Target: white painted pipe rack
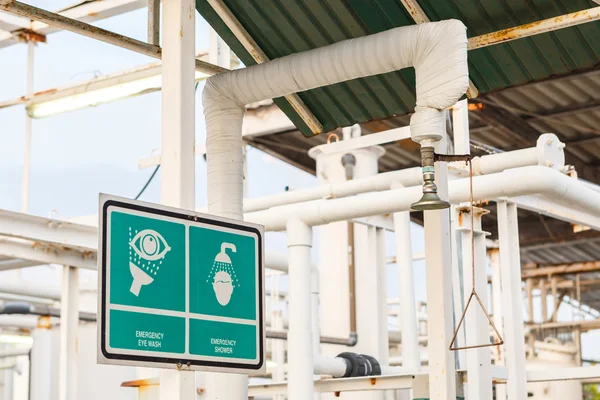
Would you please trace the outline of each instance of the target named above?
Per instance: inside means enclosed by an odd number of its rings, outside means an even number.
[[[285,223],[292,218],[296,218],[311,226],[316,226],[334,222],[375,215],[391,213],[409,210],[412,203],[418,200],[422,194],[421,187],[411,187],[331,200],[319,200],[277,207],[245,215],[247,220],[265,225],[267,231],[285,231]],[[474,197],[476,201],[531,195],[541,195],[569,206],[578,208],[596,215],[600,214],[600,193],[580,182],[548,167],[534,166],[527,166],[489,175],[473,177]],[[469,178],[464,178],[449,182],[449,201],[454,204],[469,201]]]

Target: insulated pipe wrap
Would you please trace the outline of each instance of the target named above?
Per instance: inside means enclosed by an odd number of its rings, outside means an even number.
[[[453,105],[468,89],[467,42],[465,26],[459,20],[447,20],[438,22],[402,27],[363,37],[344,41],[309,51],[295,54],[264,63],[210,77],[206,83],[203,95],[204,110],[207,127],[207,148],[208,160],[209,212],[229,217],[240,218],[242,214],[242,194],[243,172],[241,148],[241,128],[245,104],[287,95],[362,77],[372,76],[414,66],[416,73],[416,112],[411,118],[411,133],[414,140],[439,139],[444,125],[442,110]],[[216,209],[215,204],[224,204]]]

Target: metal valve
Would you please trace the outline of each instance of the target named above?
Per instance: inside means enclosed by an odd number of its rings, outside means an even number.
[[[411,205],[412,209],[421,211],[430,210],[436,210],[445,209],[450,207],[450,203],[441,199],[437,193],[437,187],[434,182],[435,178],[435,166],[434,168],[435,157],[434,148],[427,146],[421,146],[421,156],[423,180],[423,195],[420,200]]]

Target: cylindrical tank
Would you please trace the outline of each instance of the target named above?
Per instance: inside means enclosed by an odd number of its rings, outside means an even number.
[[[339,222],[318,227],[320,295],[320,335],[344,338],[350,334],[349,278],[348,273],[349,263],[348,222]],[[344,351],[349,351],[367,354],[380,358],[387,358],[387,340],[383,343],[375,333],[370,315],[377,308],[375,304],[381,298],[374,293],[364,297],[365,288],[374,273],[375,266],[372,259],[369,266],[360,255],[367,252],[367,227],[354,224],[355,250],[358,255],[355,265],[355,275],[357,303],[358,343],[352,348],[335,345],[321,345],[322,355],[334,356]],[[313,148],[308,154],[316,160],[317,176],[320,184],[332,183],[345,181],[349,171],[343,166],[349,162],[343,162],[344,155],[348,161],[349,154],[353,157],[351,171],[353,180],[376,175],[378,171],[378,159],[386,152],[379,145],[365,148],[335,153],[323,153],[320,147]],[[344,398],[366,400],[383,400],[384,392],[373,391],[369,392],[344,393]],[[335,399],[333,394],[322,394],[321,400]],[[387,322],[383,328],[387,339]],[[385,355],[379,354],[383,348]]]
[[[548,338],[545,342],[535,342],[536,357],[527,360],[527,370],[545,370],[549,368],[572,367],[576,366],[575,357],[577,350],[575,346],[571,345],[565,345]],[[556,399],[565,400],[579,400],[583,398],[581,381],[565,381],[528,383],[527,388],[532,400],[552,400]]]

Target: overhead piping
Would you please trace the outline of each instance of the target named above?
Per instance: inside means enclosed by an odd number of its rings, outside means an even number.
[[[351,219],[410,210],[411,203],[418,199],[421,193],[420,187],[408,187],[380,192],[363,194],[351,197],[329,200],[318,200],[276,207],[263,211],[246,214],[245,218],[249,221],[265,225],[266,231],[280,231],[285,229],[285,222],[290,218],[298,218],[310,226],[314,226]],[[473,177],[474,197],[476,201],[531,195],[539,195],[546,196],[563,204],[593,213],[600,213],[600,193],[588,187],[580,181],[569,177],[551,168],[542,166],[526,166],[488,175]],[[449,201],[454,204],[469,201],[469,178],[449,181]]]
[[[327,46],[273,60],[262,64],[213,76],[207,80],[203,93],[203,101],[207,132],[208,185],[211,189],[208,194],[208,206],[217,205],[213,212],[220,215],[237,217],[242,214],[243,161],[242,152],[242,122],[246,104],[267,99],[279,97],[345,81],[394,71],[414,65],[416,74],[416,108],[411,120],[411,132],[423,137],[443,131],[444,118],[442,110],[454,104],[465,92],[468,86],[467,43],[465,26],[458,19],[397,28],[369,36],[343,41]]]

